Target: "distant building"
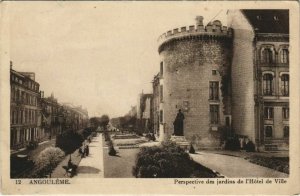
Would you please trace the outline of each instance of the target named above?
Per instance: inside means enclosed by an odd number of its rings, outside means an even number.
[[[138,132],[140,132],[144,133],[152,131],[151,111],[152,103],[152,99],[153,95],[151,94],[147,94],[141,93],[139,96],[138,100],[137,109],[137,128]]]
[[[89,119],[87,110],[82,108],[82,106],[74,106],[71,104],[65,103],[63,104],[62,104],[64,116],[64,126],[66,130],[71,130],[76,131],[85,128],[89,126]]]
[[[174,132],[174,121],[179,109],[184,113],[184,137],[197,148],[219,148],[224,140],[223,136],[238,136],[241,140],[252,141],[258,149],[265,150],[288,149],[289,126],[289,10],[228,10],[228,17],[229,28],[222,25],[220,21],[216,20],[204,25],[202,16],[196,17],[196,26],[183,27],[169,31],[159,37],[160,73],[153,78],[153,92],[152,119],[154,132],[163,140],[171,138]]]
[[[52,93],[50,97],[45,98],[43,97],[43,93],[42,91],[41,106],[42,110],[41,111],[43,121],[42,126],[48,138],[54,138],[57,134],[61,134],[63,131],[64,116],[63,115],[63,107],[59,104],[57,100]]]
[[[40,141],[44,140],[46,135],[44,131],[41,127],[41,114],[40,99],[41,97],[39,89],[39,83],[35,81],[34,73],[23,73],[16,71],[12,69],[12,64],[11,62],[10,77],[11,90],[10,123],[10,135],[11,141],[10,143],[11,149],[19,149],[25,147],[31,141]]]
[[[163,114],[160,115],[160,104],[162,100],[160,94],[163,93],[159,91],[163,89],[161,88],[160,87],[160,73],[158,73],[158,74],[154,76],[154,78],[152,82],[153,95],[152,106],[152,115],[151,120],[152,118],[153,131],[156,136],[159,140],[162,140],[161,136],[163,136],[164,131],[163,124],[161,124],[162,120],[161,122],[160,116]],[[161,72],[162,74],[162,71]]]

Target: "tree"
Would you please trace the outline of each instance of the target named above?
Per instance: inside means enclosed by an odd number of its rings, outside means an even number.
[[[93,127],[95,130],[99,125],[100,127],[100,120],[101,122],[100,117],[92,117],[91,119],[90,117],[90,121],[91,127]]]
[[[156,147],[143,147],[137,156],[135,165],[133,168],[133,175],[138,178],[170,178],[191,177],[193,170],[193,162],[188,154],[184,150],[174,143],[170,142],[163,142],[161,147],[154,146]]]
[[[100,126],[106,130],[106,128],[110,120],[108,115],[102,115],[100,119]]]
[[[65,153],[59,148],[53,147],[48,147],[40,153],[36,161],[36,165],[38,169],[38,177],[43,177],[49,174],[51,178],[51,173],[63,159],[65,157]]]
[[[75,150],[81,146],[83,141],[84,141],[83,136],[76,132],[70,131],[68,131],[56,136],[56,147],[58,147],[63,150],[66,154],[70,154],[74,152]]]

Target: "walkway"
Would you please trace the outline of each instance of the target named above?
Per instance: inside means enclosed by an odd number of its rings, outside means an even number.
[[[102,138],[102,134],[98,134],[97,136],[93,138],[91,143],[89,145],[89,156],[81,159],[80,163],[77,170],[77,174],[74,178],[103,178],[104,176],[103,157]]]
[[[207,152],[204,152],[200,151],[202,152],[197,152],[197,154],[190,154],[190,155],[193,159],[195,161],[213,170],[214,170],[227,177],[267,177],[271,178],[278,177],[288,177],[288,174],[287,174],[280,172],[261,166],[251,163],[243,158],[225,155],[211,153]]]

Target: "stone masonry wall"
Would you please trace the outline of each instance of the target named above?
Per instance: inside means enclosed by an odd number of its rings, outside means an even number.
[[[220,143],[218,130],[212,130],[210,123],[209,106],[211,103],[219,105],[220,122],[218,126],[225,125],[224,113],[230,113],[230,105],[224,106],[221,89],[222,81],[222,75],[227,75],[229,71],[231,51],[230,39],[221,37],[213,38],[188,38],[181,40],[175,40],[165,45],[160,54],[164,66],[163,85],[163,103],[165,130],[165,138],[169,138],[173,133],[173,122],[179,109],[182,109],[185,116],[184,125],[184,136],[198,148],[203,148],[218,147]],[[209,81],[219,81],[219,101],[209,102]],[[186,101],[188,104],[188,111],[184,110]],[[217,70],[216,75],[212,75],[212,70]],[[226,103],[228,103],[228,98],[226,98]]]

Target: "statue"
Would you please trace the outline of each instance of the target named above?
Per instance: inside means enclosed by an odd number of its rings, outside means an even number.
[[[177,136],[183,136],[183,124],[184,116],[182,112],[181,113],[181,109],[180,108],[177,114],[174,123],[173,121],[174,129],[174,135]]]

